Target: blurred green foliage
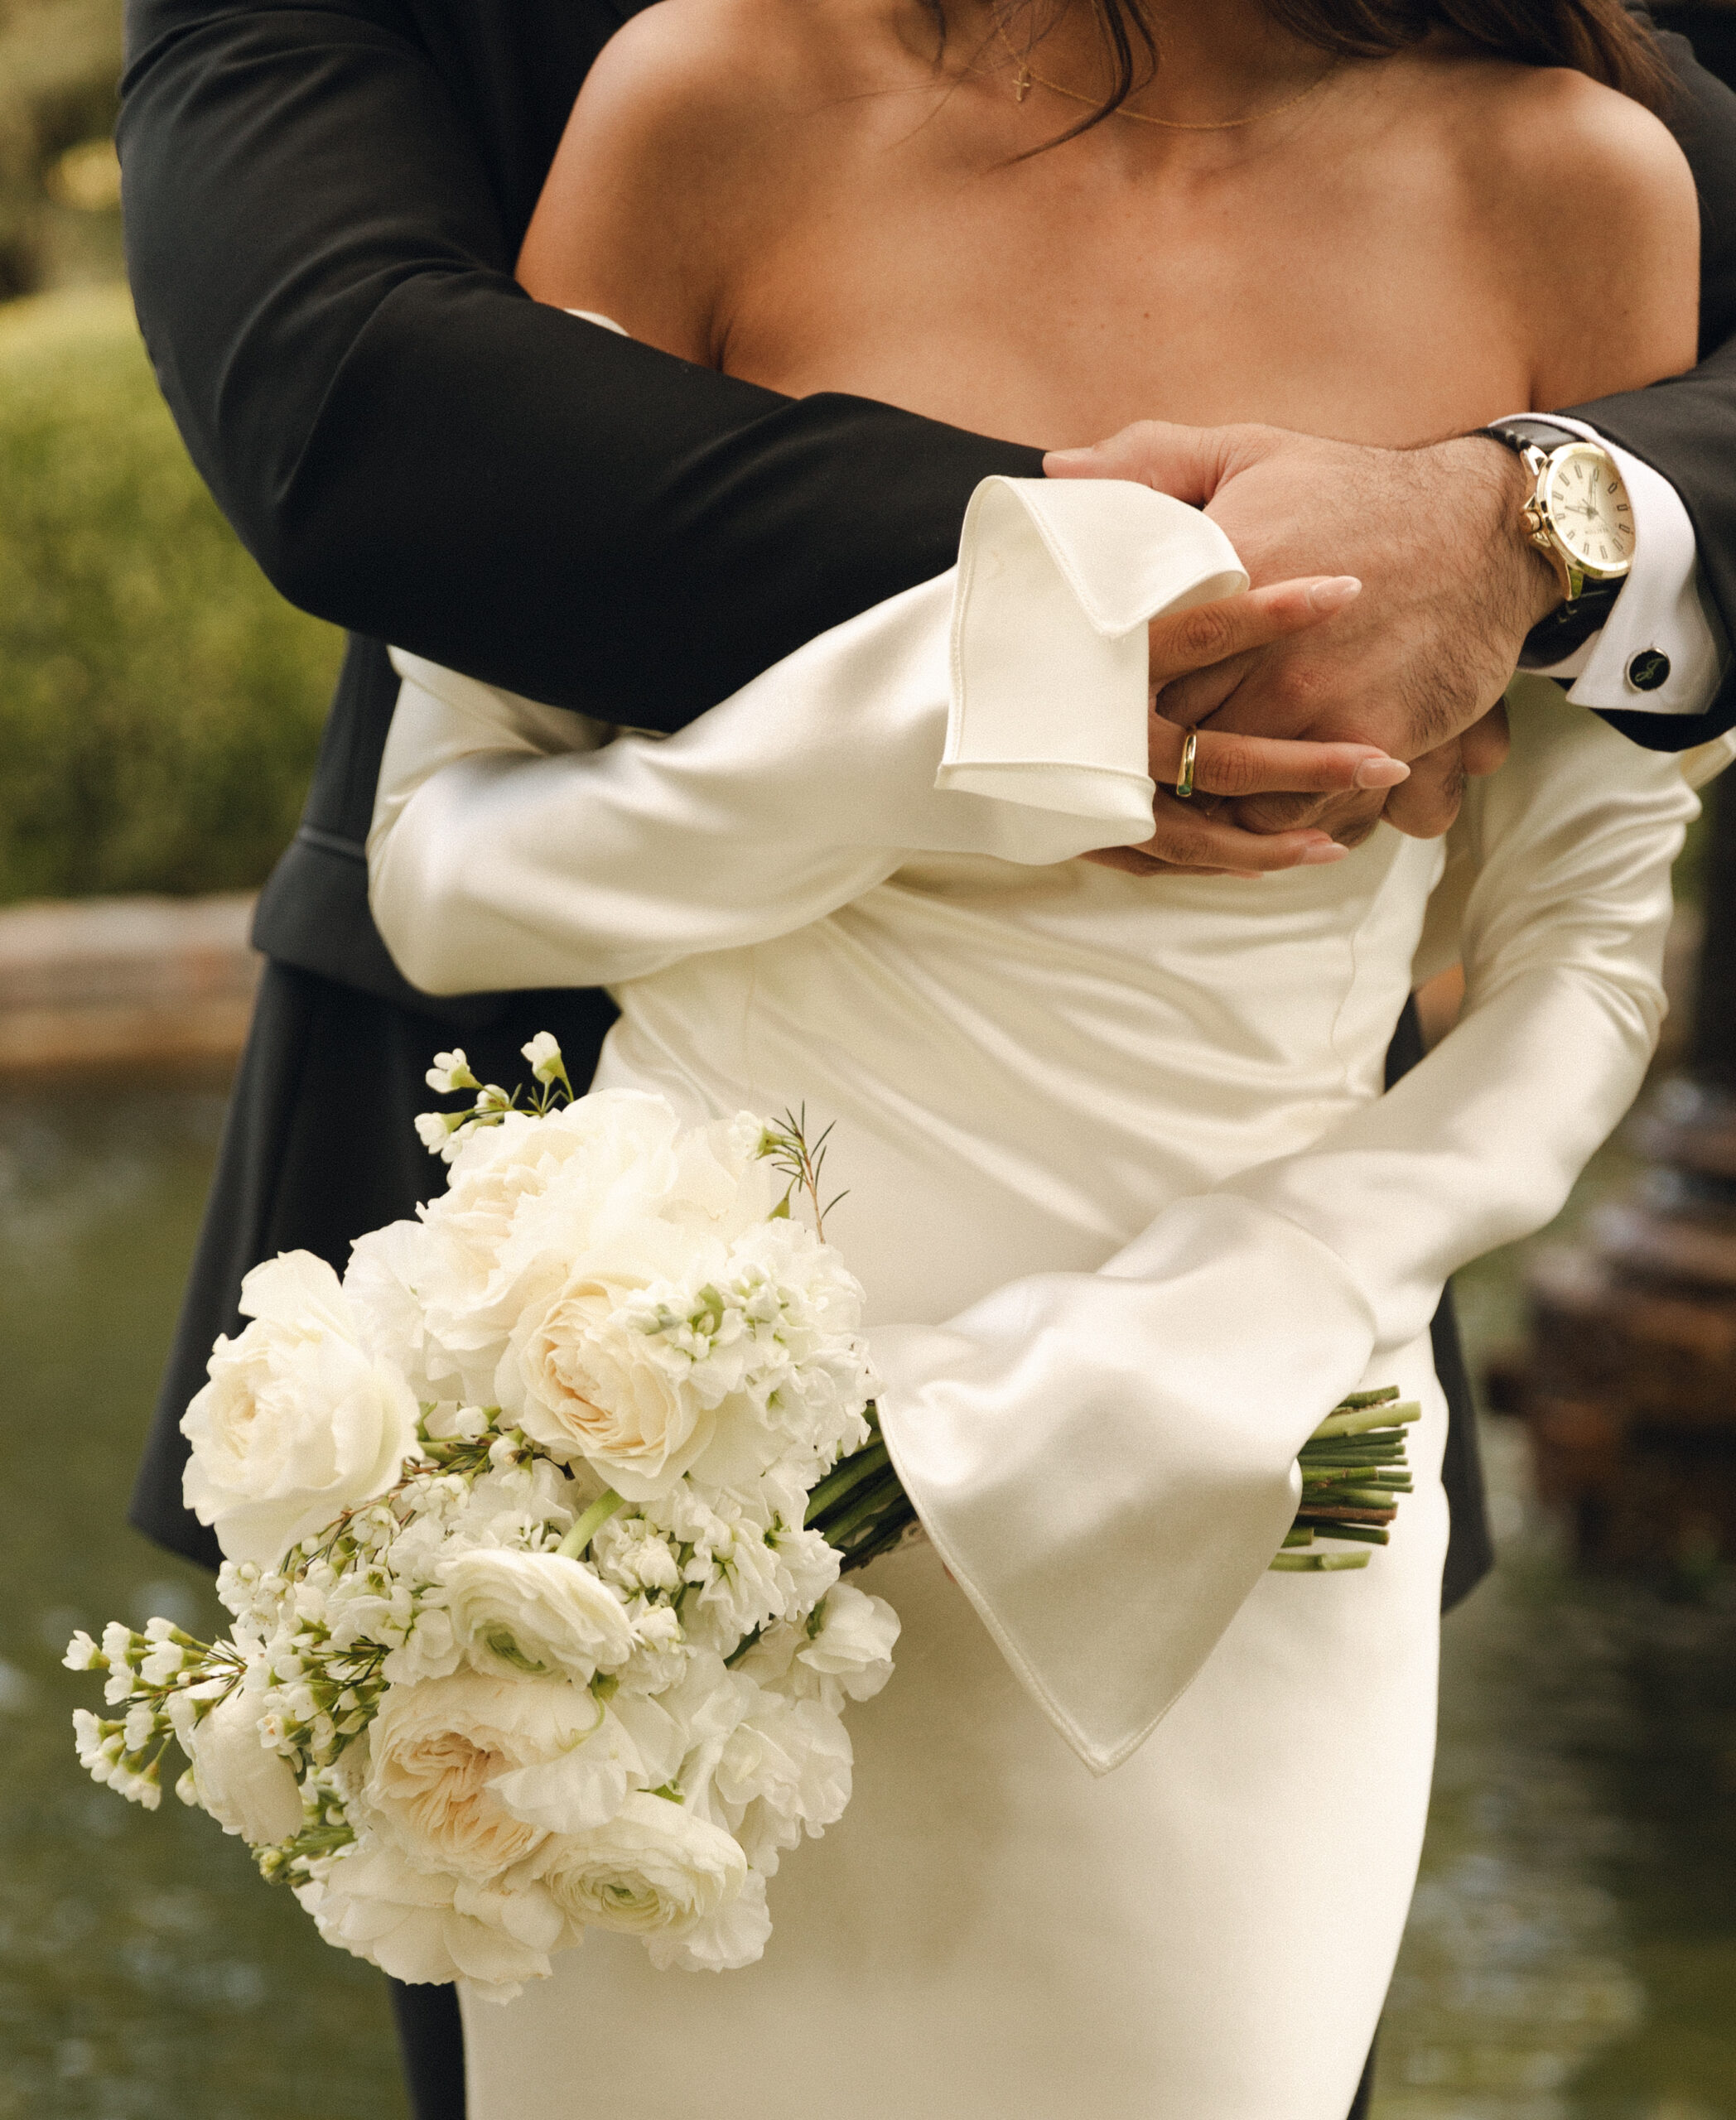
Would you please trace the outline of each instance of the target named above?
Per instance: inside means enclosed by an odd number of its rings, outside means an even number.
[[[190,894],[259,883],[295,827],[340,648],[338,634],[284,604],[240,547],[192,469],[157,393],[123,287],[63,292],[0,308],[0,901],[142,890]]]
[[[108,140],[114,123],[122,62],[122,0],[0,0],[0,301],[66,282],[112,277],[119,269],[118,193]]]

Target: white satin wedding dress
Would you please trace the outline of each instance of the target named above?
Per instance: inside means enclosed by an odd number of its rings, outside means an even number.
[[[1147,836],[1143,619],[1241,580],[1232,552],[1203,518],[1136,487],[995,481],[978,492],[955,571],[825,635],[668,742],[605,731],[407,658],[370,848],[375,913],[400,964],[428,988],[608,983],[622,1007],[598,1080],[659,1089],[692,1115],[798,1105],[835,1129],[832,1172],[851,1192],[827,1226],[866,1287],[889,1438],[934,1542],[877,1563],[867,1579],[904,1619],[894,1682],[852,1716],[856,1795],[841,1824],[785,1858],[769,1892],[775,1931],[760,1965],[716,1978],[655,1972],[634,1940],[598,1934],[510,2006],[465,2005],[471,2120],[712,2119],[1343,2120],[1400,1943],[1424,1824],[1433,1743],[1444,1417],[1426,1329],[1444,1276],[1463,1260],[1545,1220],[1637,1089],[1656,1031],[1670,865],[1694,804],[1677,764],[1632,749],[1541,681],[1515,683],[1513,754],[1442,846],[1378,831],[1343,863],[1261,880],[1135,878],[1068,857]],[[1320,1577],[1264,1572],[1293,1508],[1295,1449],[1342,1391],[1395,1382],[1426,1409],[1411,1445],[1417,1490],[1367,1571]],[[1464,952],[1469,989],[1462,1024],[1394,1093],[1381,1095],[1385,1048],[1412,981]]]

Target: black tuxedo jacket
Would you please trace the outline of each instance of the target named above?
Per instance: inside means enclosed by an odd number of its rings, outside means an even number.
[[[867,401],[827,394],[795,402],[634,344],[530,301],[510,278],[515,253],[578,85],[633,0],[128,0],[128,60],[120,128],[129,259],[141,323],[165,394],[199,468],[263,570],[292,600],[351,629],[352,639],[301,832],[263,895],[256,939],[269,956],[463,1025],[499,1013],[489,996],[432,1002],[400,980],[368,917],[362,849],[396,686],[380,644],[387,640],[543,701],[650,729],[678,728],[816,633],[951,565],[967,494],[987,473],[1036,474],[1035,450],[965,434]],[[1736,99],[1670,38],[1683,89],[1675,121],[1699,179],[1705,209],[1703,364],[1690,376],[1581,410],[1605,432],[1666,475],[1689,507],[1712,594],[1736,638]],[[1702,740],[1736,719],[1736,686],[1705,717],[1616,716],[1638,742],[1671,749]]]

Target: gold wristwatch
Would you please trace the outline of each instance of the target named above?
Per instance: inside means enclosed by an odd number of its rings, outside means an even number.
[[[1526,536],[1552,564],[1566,600],[1534,629],[1527,641],[1526,662],[1555,660],[1570,653],[1603,623],[1632,564],[1637,540],[1631,499],[1617,465],[1606,448],[1544,419],[1514,418],[1482,431],[1518,454],[1533,484],[1522,507]]]

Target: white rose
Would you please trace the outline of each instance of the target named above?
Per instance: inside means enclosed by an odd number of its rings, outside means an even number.
[[[546,1836],[542,1829],[513,1814],[492,1784],[516,1770],[560,1759],[583,1743],[601,1722],[602,1709],[588,1693],[560,1679],[500,1679],[464,1671],[407,1687],[388,1687],[369,1732],[370,1765],[365,1795],[383,1824],[416,1866],[480,1882],[494,1878],[532,1853]]]
[[[658,1970],[721,1971],[739,1969],[760,1960],[773,1928],[766,1902],[765,1876],[750,1869],[741,1891],[720,1910],[680,1934],[661,1933],[648,1939],[648,1954]]]
[[[587,1686],[598,1668],[612,1669],[626,1661],[634,1647],[632,1624],[621,1602],[588,1566],[559,1554],[477,1547],[446,1566],[444,1575],[451,1621],[474,1668],[496,1676],[565,1674]]]
[[[258,1697],[237,1687],[195,1725],[190,1717],[177,1718],[177,1735],[192,1761],[193,1784],[198,1803],[229,1833],[256,1847],[276,1845],[301,1832],[304,1816],[301,1792],[287,1761],[263,1743],[258,1722]]]
[[[210,1380],[192,1401],[181,1424],[193,1448],[184,1477],[184,1500],[202,1523],[214,1526],[226,1556],[267,1566],[349,1509],[388,1490],[417,1446],[417,1405],[401,1373],[364,1346],[358,1317],[330,1268],[311,1254],[296,1251],[257,1267],[243,1281],[241,1309],[253,1320],[234,1342],[219,1338],[209,1365]]]
[[[531,1438],[559,1454],[581,1457],[629,1501],[653,1500],[679,1480],[712,1441],[716,1410],[702,1402],[689,1380],[693,1364],[678,1348],[618,1314],[637,1288],[595,1274],[577,1274],[547,1303],[529,1308],[514,1331],[497,1380],[501,1399]]]
[[[743,1852],[730,1835],[665,1797],[635,1792],[609,1823],[583,1833],[552,1837],[539,1852],[532,1870],[576,1928],[596,1926],[646,1936],[682,1933],[721,1911],[742,1891],[749,1874]]]
[[[297,1897],[315,1920],[323,1939],[373,1963],[403,1983],[444,1984],[464,1978],[484,1999],[504,2002],[518,1995],[523,1981],[549,1975],[549,1954],[564,1934],[565,1920],[545,1891],[528,1879],[516,1889],[500,1891],[412,1867],[395,1846],[372,1845],[353,1848],[334,1862],[322,1881],[297,1888]]]

